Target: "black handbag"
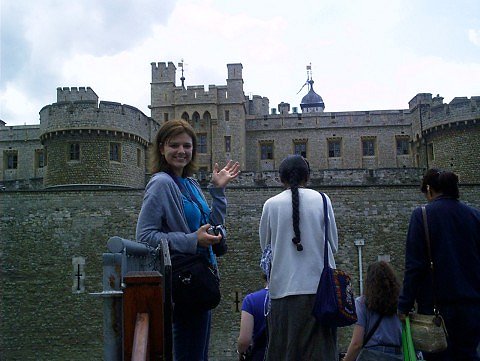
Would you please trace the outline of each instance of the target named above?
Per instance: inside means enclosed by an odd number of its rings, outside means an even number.
[[[205,311],[215,308],[219,303],[221,298],[219,277],[214,269],[210,265],[205,256],[201,254],[174,254],[171,259],[172,267],[172,296],[175,307],[187,308],[193,310]]]

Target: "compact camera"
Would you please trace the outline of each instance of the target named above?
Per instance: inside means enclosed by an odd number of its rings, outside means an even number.
[[[225,229],[223,225],[215,225],[217,226],[212,226],[208,228],[207,233],[213,235],[217,235],[215,236],[221,235],[224,239],[226,235]]]
[[[211,234],[212,235],[221,235],[222,237],[219,243],[212,245],[213,252],[214,252],[216,256],[221,256],[225,254],[227,252],[228,248],[226,241],[226,230],[224,226],[222,225],[215,225],[217,226],[212,226],[208,228],[207,233]]]

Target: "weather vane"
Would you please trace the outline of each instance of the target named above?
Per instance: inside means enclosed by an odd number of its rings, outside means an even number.
[[[178,62],[178,67],[181,68],[181,77],[180,79],[182,83],[182,88],[185,88],[184,83],[185,79],[184,74],[184,61],[183,57],[179,63]]]
[[[306,66],[307,74],[307,78],[306,82],[305,82],[297,93],[298,94],[300,93],[305,86],[306,85],[311,83],[312,82],[312,78],[311,61],[310,64]]]

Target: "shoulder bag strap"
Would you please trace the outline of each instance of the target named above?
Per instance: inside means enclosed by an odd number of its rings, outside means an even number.
[[[323,200],[324,220],[325,227],[324,231],[325,237],[324,236],[325,241],[324,248],[324,267],[328,266],[329,265],[328,260],[328,250],[329,238],[328,234],[329,226],[328,213],[327,206],[327,202],[326,198],[324,194],[320,192],[321,195]]]
[[[371,338],[379,326],[380,323],[384,316],[382,314],[377,320],[374,325],[369,331],[365,337],[364,336],[363,346],[365,346]]]
[[[434,310],[435,315],[438,315],[439,311],[438,310],[436,299],[434,285],[435,287],[434,272],[434,267],[432,255],[431,250],[431,244],[428,225],[427,218],[426,207],[421,205],[423,221],[425,236],[427,252],[429,264],[429,266],[432,278],[432,290],[433,294]]]
[[[195,195],[186,188],[183,184],[179,182],[177,178],[171,174],[167,172],[166,172],[172,179],[175,183],[179,189],[182,194],[189,200],[193,202],[196,205],[200,212],[202,217],[202,223],[204,224],[208,222],[209,222],[209,218],[210,218],[208,214],[206,214],[200,202]],[[192,183],[192,182],[188,177],[187,180],[188,182]]]

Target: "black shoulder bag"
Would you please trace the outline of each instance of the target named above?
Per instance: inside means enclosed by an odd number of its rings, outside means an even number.
[[[172,296],[175,307],[187,308],[192,310],[205,311],[215,308],[219,303],[221,298],[220,289],[220,282],[217,271],[211,265],[203,254],[195,254],[173,253],[171,257],[172,269]],[[182,187],[176,181],[174,177],[171,178],[176,182],[183,194]],[[203,210],[200,204],[197,204],[203,216]]]

